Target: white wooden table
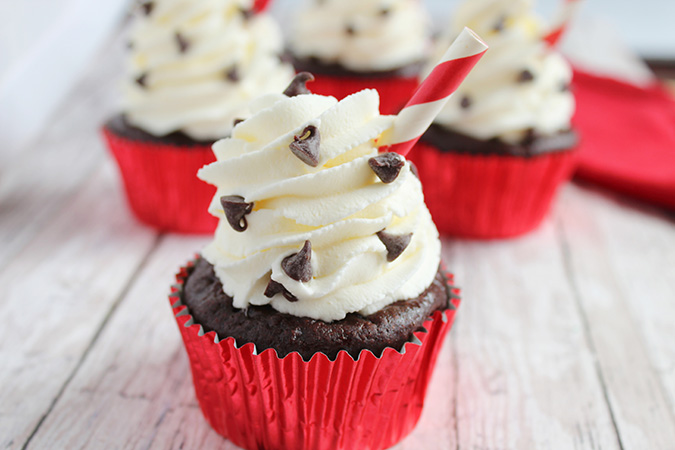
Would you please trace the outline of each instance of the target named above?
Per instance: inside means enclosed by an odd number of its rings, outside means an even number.
[[[0,169],[0,449],[87,448],[235,448],[206,425],[194,398],[187,359],[166,298],[175,271],[209,239],[156,233],[134,221],[127,209],[114,164],[104,149],[97,127],[115,110],[116,84],[121,65],[120,45],[116,42],[104,50],[48,128],[22,153]],[[571,184],[563,189],[551,216],[538,231],[520,239],[495,242],[472,242],[444,239],[444,258],[463,289],[463,301],[456,323],[442,351],[420,424],[397,449],[675,449],[675,216],[586,186]]]

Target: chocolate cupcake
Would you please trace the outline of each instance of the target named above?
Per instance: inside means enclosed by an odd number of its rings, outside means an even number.
[[[381,449],[392,445],[411,431],[420,415],[428,379],[444,336],[450,326],[458,300],[450,279],[440,268],[440,240],[424,202],[420,183],[406,159],[394,153],[378,153],[377,139],[392,126],[393,117],[378,115],[378,92],[366,89],[337,102],[335,98],[308,94],[299,78],[281,95],[266,95],[251,104],[252,116],[235,126],[231,137],[213,145],[217,161],[201,169],[198,177],[218,187],[209,211],[220,219],[213,241],[206,246],[197,262],[181,269],[172,301],[190,359],[197,396],[209,424],[236,444],[249,449]]]
[[[282,41],[278,26],[265,14],[255,14],[253,0],[156,0],[144,2],[138,7],[128,43],[130,56],[127,76],[124,85],[123,112],[105,124],[104,133],[110,148],[118,163],[131,209],[140,220],[159,229],[183,232],[212,232],[217,222],[205,212],[214,190],[195,179],[196,170],[214,160],[210,147],[216,140],[228,136],[235,120],[246,115],[248,102],[258,95],[283,89],[293,77],[292,67],[281,62]]]
[[[527,0],[466,0],[453,15],[449,32],[438,43],[439,53],[462,27],[467,26],[479,33],[489,45],[490,49],[452,97],[411,153],[411,159],[417,164],[424,187],[428,206],[437,225],[442,232],[461,237],[492,238],[515,236],[535,228],[546,214],[559,185],[570,177],[574,163],[574,151],[578,139],[570,124],[575,102],[570,87],[572,73],[567,61],[544,41],[545,29],[531,9],[531,2]]]
[[[295,15],[289,44],[292,61],[297,71],[310,71],[317,79],[311,86],[313,92],[324,95],[332,95],[341,99],[354,92],[367,88],[379,90],[381,102],[380,109],[383,114],[396,114],[410,97],[419,82],[419,75],[430,48],[429,20],[421,2],[414,0],[327,0],[318,2],[311,0]]]

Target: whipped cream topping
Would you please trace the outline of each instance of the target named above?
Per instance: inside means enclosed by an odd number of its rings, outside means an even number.
[[[290,37],[290,48],[295,56],[301,58],[315,57],[324,63],[337,63],[348,69],[356,71],[383,71],[395,69],[424,60],[429,53],[430,47],[428,18],[420,0],[325,0],[313,1],[297,14]]]
[[[277,92],[287,85],[293,76],[292,68],[278,60],[283,48],[280,31],[276,23],[265,14],[251,14],[252,0],[155,0],[141,5],[130,38],[130,53],[128,75],[125,85],[125,114],[130,123],[156,136],[162,136],[179,130],[196,140],[214,140],[229,135],[234,119],[247,115],[247,105],[253,98],[268,92]]]
[[[466,26],[477,32],[489,45],[490,49],[472,71],[434,121],[449,129],[483,140],[498,138],[507,143],[513,144],[521,142],[532,134],[548,136],[570,129],[570,121],[574,111],[574,98],[568,87],[572,77],[572,72],[567,62],[554,50],[548,47],[541,39],[545,31],[539,18],[532,12],[532,0],[465,0],[452,16],[452,21],[447,33],[438,41],[436,58],[432,59],[427,71],[428,73],[458,33]]]
[[[213,266],[226,294],[232,296],[235,308],[269,304],[278,311],[298,316],[331,321],[343,319],[350,312],[372,314],[394,301],[417,297],[432,283],[440,262],[440,243],[438,233],[423,200],[421,185],[404,158],[390,158],[401,163],[395,170],[388,166],[389,158],[382,159],[376,164],[368,160],[379,155],[375,140],[393,124],[393,116],[379,116],[379,97],[375,90],[364,90],[337,102],[336,98],[309,94],[292,97],[270,94],[255,101],[252,105],[253,116],[235,126],[231,138],[218,141],[213,147],[217,161],[201,169],[197,176],[218,188],[208,211],[220,219],[213,241],[201,253]],[[290,146],[304,140],[318,142],[317,165],[304,162]],[[233,207],[228,220],[223,204]],[[386,178],[387,184],[379,178],[371,164]],[[238,222],[244,213],[245,222]],[[306,241],[312,244],[308,252]]]

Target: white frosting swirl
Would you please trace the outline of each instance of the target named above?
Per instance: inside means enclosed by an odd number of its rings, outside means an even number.
[[[290,47],[295,56],[301,58],[316,57],[325,63],[338,63],[348,69],[356,71],[384,71],[398,68],[424,60],[429,53],[429,21],[421,2],[417,0],[315,0],[300,11],[295,20],[290,38]]]
[[[466,26],[477,32],[491,46],[434,121],[445,127],[479,139],[487,140],[496,137],[507,143],[520,142],[531,129],[538,135],[552,135],[570,128],[570,120],[574,111],[574,99],[572,93],[564,88],[570,84],[572,73],[566,61],[542,41],[543,29],[538,17],[532,12],[532,0],[465,0],[453,15],[449,32],[439,40],[435,63],[458,33]],[[518,81],[520,77],[530,78],[522,73],[526,70],[533,76],[531,80]]]
[[[292,68],[278,59],[283,47],[281,35],[276,23],[265,14],[257,14],[247,19],[243,11],[250,10],[253,0],[154,0],[148,16],[141,11],[130,36],[131,54],[128,80],[125,84],[125,113],[129,122],[154,135],[161,136],[180,130],[196,140],[214,140],[229,135],[234,119],[246,115],[248,103],[261,94],[281,91],[293,77]],[[235,70],[231,74],[235,81],[228,78],[228,72]],[[181,52],[181,41],[186,48]]]
[[[406,163],[396,179],[390,184],[382,183],[370,168],[368,160],[379,153],[375,141],[392,124],[393,116],[379,116],[379,97],[375,90],[364,90],[337,102],[335,98],[316,95],[301,95],[291,98],[280,95],[263,96],[252,105],[253,116],[235,127],[231,138],[219,141],[213,146],[217,161],[201,169],[197,176],[217,187],[217,192],[208,210],[220,220],[214,239],[203,251],[203,256],[213,265],[226,293],[233,297],[235,307],[268,304],[281,312],[328,321],[341,320],[350,311],[370,314],[395,301],[418,296],[432,283],[440,262],[440,245],[439,236],[424,202],[420,183]],[[290,151],[289,144],[309,125],[317,126],[320,136],[319,166],[312,167],[304,163]],[[306,283],[291,279],[280,266],[283,258],[298,252],[306,240],[311,241],[313,278]],[[248,227],[244,232],[236,232],[225,219],[220,197],[237,194],[254,203],[253,211],[246,216]],[[387,262],[387,250],[376,234],[383,229],[394,235],[412,234],[412,239],[401,255],[392,262]],[[279,293],[270,299],[263,294],[271,278],[281,284],[299,300],[290,302]]]

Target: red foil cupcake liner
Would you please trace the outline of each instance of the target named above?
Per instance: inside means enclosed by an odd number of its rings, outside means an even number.
[[[137,218],[144,223],[160,230],[183,233],[213,233],[217,224],[217,219],[208,213],[208,207],[216,191],[215,187],[209,185],[196,178],[197,171],[205,165],[216,160],[210,146],[197,146],[183,147],[128,139],[118,135],[104,126],[103,132],[109,148],[117,161],[122,178],[129,206]]]
[[[380,110],[381,114],[397,114],[410,98],[419,84],[418,77],[386,77],[386,78],[350,76],[332,76],[314,73],[315,80],[307,85],[312,93],[316,94],[333,96],[340,100],[349,95],[367,88],[375,89],[379,92],[380,98]]]
[[[175,316],[189,357],[197,399],[208,423],[219,433],[237,445],[246,449],[287,450],[377,450],[392,446],[412,431],[420,416],[429,379],[443,341],[452,324],[459,299],[452,299],[455,308],[435,313],[427,321],[423,330],[414,333],[414,337],[399,350],[387,348],[379,358],[369,351],[362,351],[356,360],[342,350],[332,362],[324,353],[317,353],[308,361],[304,361],[297,352],[280,359],[272,348],[257,354],[252,343],[240,346],[230,337],[219,341],[214,331],[204,334],[201,326],[194,323],[185,305],[181,303],[182,286],[192,263],[180,269],[170,296]]]
[[[419,141],[407,157],[417,165],[424,192],[425,202],[440,232],[459,237],[484,239],[513,237],[531,231],[539,225],[548,212],[559,186],[570,178],[576,163],[576,152],[572,150],[546,154],[530,158],[498,155],[475,155],[463,153],[443,152],[423,141]]]

